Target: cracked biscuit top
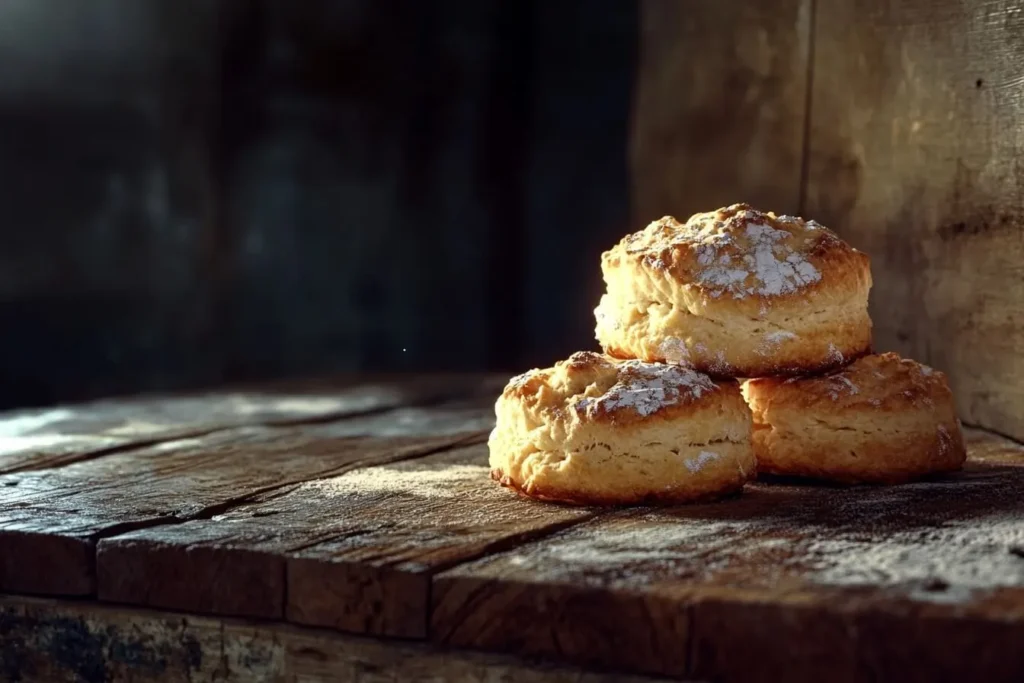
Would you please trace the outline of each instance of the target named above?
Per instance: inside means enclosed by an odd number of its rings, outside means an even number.
[[[581,421],[627,423],[650,418],[669,418],[692,412],[696,404],[715,404],[722,399],[723,385],[706,375],[678,365],[656,364],[635,360],[619,361],[595,352],[578,352],[549,368],[531,370],[510,380],[503,393],[503,397],[518,399],[535,410],[565,415],[571,414]],[[734,383],[729,383],[728,389],[735,389]]]
[[[687,367],[630,360],[620,361],[596,352],[578,352],[549,368],[535,369],[510,380],[495,405],[496,425],[488,440],[491,476],[502,484],[528,496],[584,504],[674,503],[712,498],[738,490],[756,472],[752,446],[752,418],[736,381],[716,381]]]
[[[682,224],[670,215],[655,221],[642,230],[626,237],[603,257],[608,267],[623,261],[641,262],[648,269],[663,271],[682,284],[698,288],[712,298],[724,297],[733,298],[797,296],[827,279],[843,275],[846,268],[857,270],[868,262],[866,256],[851,247],[830,230],[813,220],[759,211],[746,204],[737,204],[714,211],[695,214]]]
[[[606,291],[595,311],[595,334],[605,353],[618,358],[682,364],[718,377],[752,377],[803,374],[829,371],[871,351],[871,327],[868,306],[871,277],[869,258],[813,220],[758,211],[743,203],[694,215],[683,224],[668,216],[625,238],[601,256]]]
[[[824,405],[837,411],[855,408],[869,408],[875,411],[889,411],[900,412],[916,408],[927,408],[952,402],[952,394],[945,374],[928,366],[892,353],[863,356],[841,370],[823,376],[785,379],[771,378],[752,379],[745,383],[744,392],[754,404],[759,396],[798,410]]]

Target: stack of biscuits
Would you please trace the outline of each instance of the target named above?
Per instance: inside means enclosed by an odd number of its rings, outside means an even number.
[[[738,491],[759,472],[843,483],[897,483],[961,468],[966,456],[948,380],[941,372],[892,353],[873,354],[868,299],[872,281],[868,257],[813,220],[759,211],[743,203],[690,217],[684,224],[668,216],[623,239],[601,257],[606,290],[596,310],[596,336],[603,352],[580,351],[550,368],[535,369],[511,379],[496,404],[497,424],[489,439],[491,474],[502,484],[530,497],[579,504],[677,503],[716,498]]]

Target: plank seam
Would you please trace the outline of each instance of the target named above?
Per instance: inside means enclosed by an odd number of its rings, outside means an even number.
[[[546,539],[556,534],[581,524],[587,523],[604,516],[610,516],[615,510],[599,510],[579,518],[553,523],[539,529],[523,532],[507,538],[500,539],[483,547],[478,552],[463,558],[431,567],[427,584],[427,627],[424,632],[427,640],[435,643],[442,642],[434,631],[434,604],[433,595],[436,582],[440,574],[458,567],[532,543]]]
[[[162,526],[178,525],[194,521],[208,520],[214,517],[243,507],[251,503],[267,494],[273,494],[284,489],[292,489],[306,483],[343,475],[355,470],[412,460],[483,442],[487,432],[474,432],[474,433],[424,451],[416,451],[383,459],[357,461],[310,477],[302,477],[265,487],[214,505],[207,506],[194,514],[153,518],[136,522],[112,525],[95,533],[90,538],[96,542],[113,538],[125,533]]]
[[[460,559],[441,563],[431,568],[431,584],[434,575],[451,569],[463,564],[479,560],[489,556],[499,554],[548,537],[582,523],[591,521],[606,513],[602,512],[595,512],[586,516],[575,519],[553,522],[547,526],[498,539],[485,545],[477,552]]]
[[[810,151],[810,142],[811,134],[815,51],[817,0],[807,0],[809,7],[808,46],[807,44],[803,133],[798,194],[798,215],[804,215],[807,210],[807,193],[809,181]]]
[[[218,431],[225,431],[230,428],[219,429],[215,428],[208,430],[201,430],[178,433],[170,436],[154,438],[117,444],[96,449],[91,449],[81,453],[64,456],[58,456],[40,466],[29,464],[7,468],[0,468],[0,475],[25,473],[58,469],[65,466],[88,461],[109,455],[119,454],[184,439],[202,437]]]
[[[975,430],[985,433],[989,435],[1004,439],[1013,443],[1016,445],[1024,447],[1024,441],[1012,435],[1006,433],[983,425],[965,422],[961,421],[963,426]]]
[[[207,429],[188,430],[164,436],[156,436],[148,439],[123,443],[96,449],[91,449],[81,453],[65,456],[59,456],[41,466],[29,464],[8,468],[0,468],[0,475],[51,470],[78,463],[87,462],[110,455],[120,454],[186,439],[192,439],[242,429],[264,427],[270,429],[281,429],[307,425],[325,424],[385,414],[411,408],[427,408],[439,406],[465,398],[461,393],[444,396],[435,396],[416,401],[390,406],[383,406],[345,413],[338,412],[307,418],[279,419],[270,419],[241,424],[215,426]]]

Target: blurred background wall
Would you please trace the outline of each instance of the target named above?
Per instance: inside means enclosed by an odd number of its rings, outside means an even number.
[[[127,392],[181,389],[234,381],[353,371],[514,369],[551,360],[592,342],[591,311],[600,292],[597,255],[629,227],[627,144],[639,9],[628,0],[445,0],[422,2],[388,0],[3,0],[0,11],[0,408]]]
[[[307,0],[2,0],[0,18],[0,408],[115,394],[360,371],[461,370],[518,371],[592,346],[592,311],[601,290],[598,255],[623,234],[667,213],[681,217],[737,201],[819,219],[871,256],[874,281],[871,304],[876,349],[898,351],[948,372],[964,420],[1024,439],[1024,123],[1024,12],[1016,0]]]

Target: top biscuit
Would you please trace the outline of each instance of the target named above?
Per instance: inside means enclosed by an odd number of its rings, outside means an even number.
[[[597,337],[608,354],[618,357],[685,364],[717,376],[746,377],[798,374],[830,370],[870,351],[872,326],[866,309],[871,280],[869,259],[816,221],[758,211],[743,203],[712,212],[695,214],[685,224],[667,216],[624,238],[601,258],[607,290],[597,310]]]

